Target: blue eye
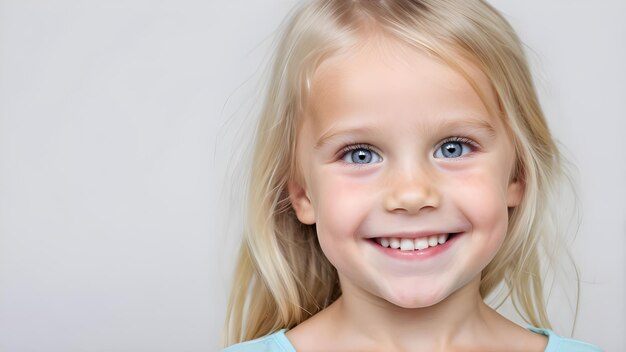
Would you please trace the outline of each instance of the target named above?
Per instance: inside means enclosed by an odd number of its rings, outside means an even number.
[[[468,153],[472,150],[470,146],[473,143],[470,141],[463,141],[451,140],[443,143],[435,152],[434,157],[437,158],[457,158],[464,155]]]
[[[364,164],[377,163],[383,160],[380,155],[375,152],[368,147],[364,146],[360,146],[349,146],[346,151],[343,155],[341,159],[347,163],[358,164]]]

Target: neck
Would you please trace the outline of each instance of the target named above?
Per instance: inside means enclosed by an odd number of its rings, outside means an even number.
[[[409,346],[413,349],[422,350],[418,346],[431,350],[443,348],[453,345],[462,345],[474,338],[480,329],[486,327],[487,321],[496,313],[484,303],[479,293],[480,277],[476,277],[469,283],[440,302],[430,307],[410,309],[399,307],[377,297],[372,296],[354,287],[342,287],[344,294],[333,304],[337,319],[342,320],[340,325],[351,331],[344,331],[349,335],[357,334],[370,341],[374,340],[378,343],[393,346],[404,345]]]

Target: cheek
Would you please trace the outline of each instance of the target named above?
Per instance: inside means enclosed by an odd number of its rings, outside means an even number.
[[[371,187],[368,183],[355,181],[353,178],[320,174],[315,177],[317,181],[314,188],[314,206],[316,213],[316,227],[321,241],[328,237],[339,238],[352,238],[359,232],[359,228],[364,222],[368,214],[368,210],[372,208],[373,195]]]
[[[495,175],[491,173],[483,172],[475,173],[464,175],[464,177],[456,178],[449,193],[454,198],[454,202],[472,223],[475,228],[479,227],[488,231],[492,234],[502,234],[502,238],[506,231],[508,223],[508,209],[506,205],[506,188],[502,185],[506,184],[504,175]]]

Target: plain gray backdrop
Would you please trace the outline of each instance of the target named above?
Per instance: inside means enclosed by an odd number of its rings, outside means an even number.
[[[234,203],[241,188],[241,162],[246,159],[262,75],[276,28],[296,1],[290,0],[173,1],[125,0],[94,1],[74,0],[0,0],[0,351],[214,351],[218,348],[240,228],[240,204]],[[626,160],[623,134],[626,127],[626,3],[621,0],[584,1],[570,0],[493,0],[493,4],[506,15],[526,43],[539,94],[554,134],[578,169],[582,222],[573,249],[581,274],[581,307],[575,337],[593,342],[612,352],[626,350],[626,259]]]

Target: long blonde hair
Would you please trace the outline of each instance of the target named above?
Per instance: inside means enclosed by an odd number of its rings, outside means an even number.
[[[493,7],[481,0],[316,0],[305,2],[293,12],[279,39],[268,88],[256,133],[246,208],[247,217],[225,324],[225,345],[257,338],[280,329],[294,327],[329,305],[341,295],[337,273],[321,251],[316,235],[315,225],[304,225],[298,221],[291,207],[287,192],[288,181],[295,176],[295,136],[308,94],[308,83],[319,64],[331,55],[350,49],[372,30],[439,58],[471,80],[458,63],[459,54],[475,63],[489,79],[499,100],[502,118],[513,138],[517,156],[515,176],[525,183],[525,194],[520,205],[510,211],[507,237],[496,257],[482,272],[480,292],[484,298],[504,281],[508,290],[506,294],[524,319],[534,326],[550,328],[544,301],[543,266],[552,264],[556,248],[562,248],[552,222],[558,186],[563,177],[561,156],[548,128],[538,101],[521,43],[511,26]]]

